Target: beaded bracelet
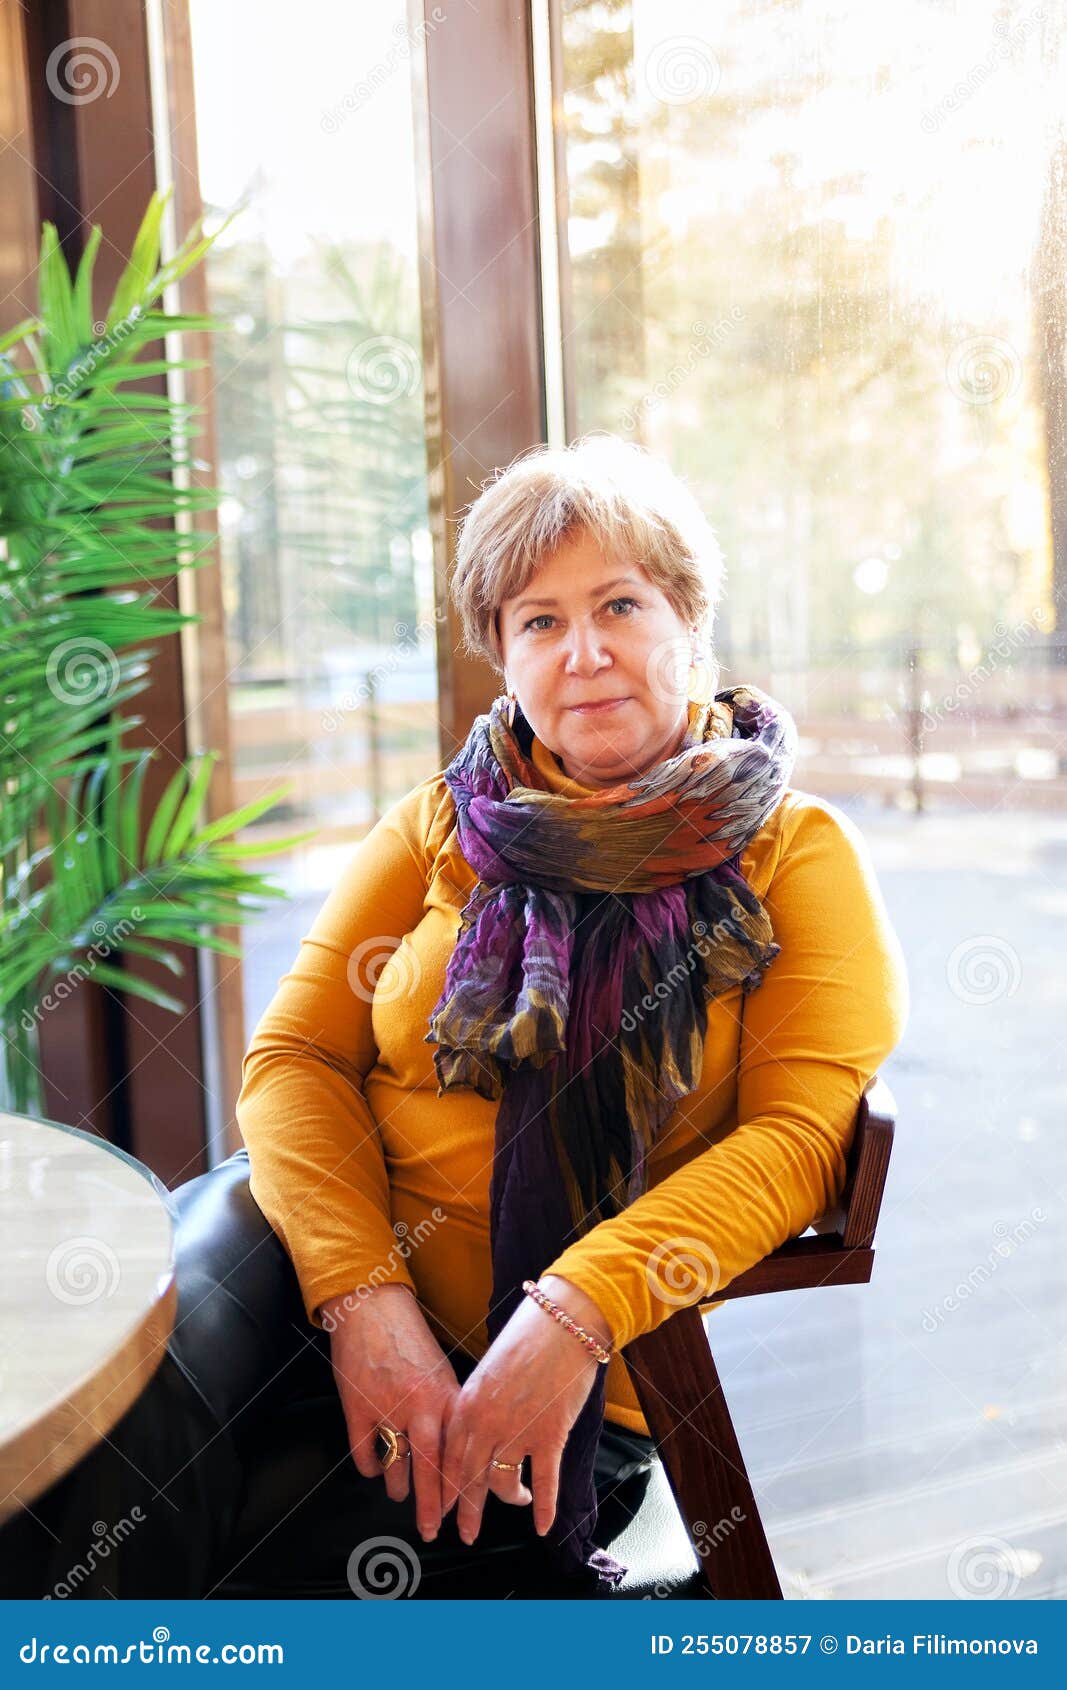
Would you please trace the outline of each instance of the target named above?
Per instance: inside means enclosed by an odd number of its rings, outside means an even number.
[[[522,1285],[523,1291],[549,1313],[568,1330],[577,1336],[587,1350],[602,1364],[608,1364],[612,1358],[611,1353],[596,1338],[579,1325],[533,1281],[526,1279]]]

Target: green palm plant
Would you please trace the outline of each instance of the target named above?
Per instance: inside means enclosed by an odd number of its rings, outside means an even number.
[[[143,718],[117,711],[150,685],[151,642],[201,618],[162,603],[153,583],[212,561],[189,519],[218,505],[220,492],[189,485],[196,408],[140,386],[145,378],[202,366],[202,362],[139,356],[169,332],[217,329],[215,317],[171,314],[155,305],[219,237],[194,228],[166,264],[160,262],[160,226],[168,195],[152,198],[103,322],[94,319],[91,280],[102,231],[94,226],[73,276],[50,222],[41,233],[38,313],[0,339],[0,1034],[0,1100],[23,1111],[42,1109],[38,1053],[39,1020],[55,1000],[86,980],[139,996],[178,1014],[184,1003],[123,966],[123,955],[150,958],[176,976],[183,972],[175,942],[238,956],[240,948],[214,929],[247,919],[285,892],[241,861],[290,848],[309,833],[251,845],[232,838],[288,794],[281,788],[205,825],[200,821],[218,753],[198,753],[174,771],[150,817],[142,815],[142,785],[156,751],[126,743]]]

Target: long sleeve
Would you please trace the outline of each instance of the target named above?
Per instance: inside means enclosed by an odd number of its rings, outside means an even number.
[[[781,950],[757,990],[742,1000],[735,1127],[653,1187],[624,1211],[572,1243],[545,1271],[563,1276],[594,1298],[609,1323],[618,1348],[657,1327],[680,1306],[703,1300],[830,1210],[840,1195],[860,1094],[903,1035],[910,1007],[905,962],[887,913],[863,836],[843,812],[817,798],[799,793],[783,826],[781,853],[763,901]]]
[[[371,1016],[375,984],[393,952],[421,917],[426,883],[425,845],[433,825],[432,782],[425,782],[383,816],[357,848],[303,940],[292,970],[284,976],[256,1029],[245,1057],[236,1115],[250,1158],[252,1194],[293,1260],[310,1321],[321,1326],[317,1308],[325,1299],[368,1285],[403,1283],[415,1289],[391,1221],[390,1191],[380,1134],[362,1086],[378,1055]]]

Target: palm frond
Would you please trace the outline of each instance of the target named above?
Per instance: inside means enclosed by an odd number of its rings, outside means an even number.
[[[170,336],[222,328],[224,320],[204,314],[169,313],[157,303],[199,261],[233,218],[208,237],[198,222],[168,261],[160,262],[160,238],[168,194],[153,194],[101,323],[93,310],[93,283],[102,230],[93,227],[73,277],[53,223],[41,227],[38,312],[0,337],[0,959],[0,1052],[15,1053],[15,1096],[34,1095],[29,1033],[38,1001],[61,979],[91,980],[179,1011],[181,1001],[132,969],[133,958],[155,961],[171,975],[181,975],[179,944],[235,955],[240,949],[216,929],[241,923],[285,892],[241,860],[288,850],[312,833],[245,845],[233,836],[271,810],[289,791],[284,787],[213,821],[204,820],[217,753],[196,754],[175,770],[149,816],[144,813],[145,779],[156,752],[128,743],[143,718],[118,713],[149,686],[153,643],[200,620],[166,602],[153,584],[213,563],[213,536],[193,529],[190,519],[216,508],[223,494],[179,479],[199,431],[197,409],[144,386],[179,371],[203,368],[203,359],[169,357]]]
[[[231,835],[272,808],[290,789],[270,793],[194,832],[218,754],[196,755],[175,770],[144,834],[141,809],[145,773],[158,752],[141,750],[131,770],[115,723],[106,752],[93,765],[75,772],[65,796],[53,791],[46,805],[49,842],[34,858],[52,866],[51,882],[0,912],[0,1015],[30,988],[39,996],[75,969],[86,969],[97,979],[160,1003],[159,990],[120,966],[123,951],[154,959],[174,973],[177,960],[165,941],[201,946],[237,956],[240,948],[210,929],[244,922],[286,893],[265,877],[240,865],[221,842],[241,851]],[[288,850],[310,833],[259,843],[255,855]]]

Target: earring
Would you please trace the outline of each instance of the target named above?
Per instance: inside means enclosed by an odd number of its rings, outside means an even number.
[[[517,706],[517,698],[513,689],[509,689],[507,693],[508,704],[506,714],[506,720],[509,730],[514,728],[515,717]]]
[[[688,689],[688,695],[691,701],[701,704],[709,703],[711,695],[711,668],[710,655],[705,649],[694,647],[690,667],[690,679]]]

